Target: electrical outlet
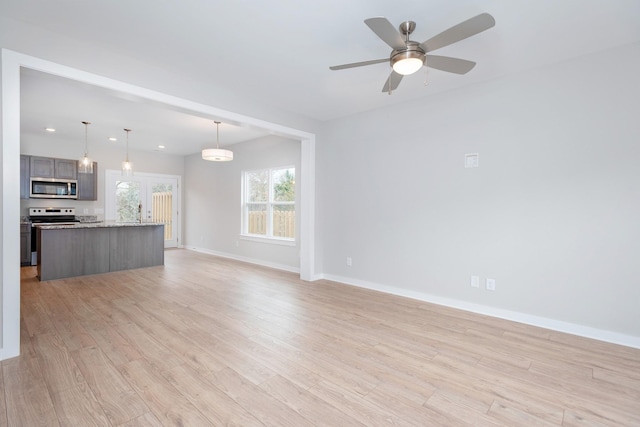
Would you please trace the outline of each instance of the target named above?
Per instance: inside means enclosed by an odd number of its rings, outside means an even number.
[[[351,257],[347,257],[346,260],[346,265],[350,267],[352,266],[352,259]]]
[[[471,276],[470,282],[470,286],[473,288],[479,288],[480,286],[480,277],[478,276]]]
[[[491,291],[495,291],[496,287],[496,283],[495,279],[489,278],[487,278],[486,281],[486,289]]]

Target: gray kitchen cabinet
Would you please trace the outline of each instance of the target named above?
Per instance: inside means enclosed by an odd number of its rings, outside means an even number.
[[[59,159],[43,157],[30,156],[30,177],[49,178],[70,179],[77,180],[77,161],[69,159]]]
[[[153,225],[155,226],[123,227],[117,227],[111,228],[109,236],[110,240],[110,251],[109,255],[110,271],[117,271],[165,264],[164,263],[164,225]]]
[[[37,276],[42,281],[71,277],[161,265],[164,265],[164,224],[122,225],[115,224],[101,226],[83,225],[55,227],[36,227],[37,237]]]
[[[30,174],[30,157],[25,155],[20,155],[20,199],[26,199],[30,197],[30,180],[29,182]]]
[[[104,228],[58,229],[43,230],[37,226],[37,274],[41,281],[109,272],[109,237],[110,229]]]
[[[64,179],[77,179],[77,170],[78,168],[76,160],[64,159],[55,159],[55,178]]]
[[[21,266],[26,266],[31,265],[31,225],[20,223],[20,246],[21,254],[20,258]]]
[[[98,167],[97,162],[93,162],[93,173],[77,173],[77,179],[78,183],[77,190],[78,200],[82,200],[97,201],[97,169]]]
[[[31,156],[30,159],[30,177],[51,178],[55,178],[55,159],[51,158]]]

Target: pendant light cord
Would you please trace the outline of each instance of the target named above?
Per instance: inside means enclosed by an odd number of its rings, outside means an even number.
[[[216,123],[217,133],[217,144],[216,146],[218,150],[219,148],[219,124],[222,122],[218,121],[214,121],[215,125]]]
[[[84,157],[87,158],[88,156],[88,125],[92,123],[84,121],[82,122],[85,126],[85,148]]]
[[[126,160],[124,160],[128,163],[129,161],[128,156],[129,138],[128,140],[129,131],[130,133],[131,129],[124,129],[126,132],[127,137],[126,138]]]

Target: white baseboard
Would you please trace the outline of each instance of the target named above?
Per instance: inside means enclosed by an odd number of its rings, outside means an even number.
[[[8,350],[4,349],[0,349],[0,361],[4,361],[8,359],[20,356],[20,353],[19,349],[12,349]]]
[[[408,298],[467,311],[535,326],[556,331],[621,345],[640,349],[640,337],[595,328],[548,318],[518,312],[452,299],[437,296],[425,293],[340,276],[324,274],[321,278],[347,285],[359,287]]]
[[[224,252],[214,251],[209,249],[196,247],[192,246],[184,246],[185,249],[207,254],[249,263],[262,266],[294,273],[300,273],[300,269],[298,268],[281,264],[273,263],[262,260],[250,258]]]
[[[640,349],[640,337],[591,327],[529,314],[487,306],[449,298],[441,297],[425,293],[336,275],[324,274],[317,274],[313,276],[312,281],[324,279],[351,286],[363,288],[453,308],[530,325],[561,332],[634,348]],[[300,272],[299,268],[278,264],[222,252],[185,245],[185,249],[276,269],[296,273]]]

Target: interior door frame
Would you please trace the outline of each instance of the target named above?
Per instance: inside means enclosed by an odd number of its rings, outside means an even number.
[[[115,196],[115,180],[126,181],[135,181],[140,177],[140,181],[148,183],[158,180],[170,180],[176,182],[176,187],[173,192],[175,199],[172,203],[175,216],[172,221],[173,223],[173,232],[176,242],[176,246],[168,246],[165,240],[165,247],[182,247],[181,242],[181,224],[180,217],[182,177],[178,175],[160,174],[154,173],[136,172],[130,177],[123,176],[120,170],[107,169],[105,172],[105,220],[111,221],[116,219],[115,210],[116,205]],[[141,201],[143,204],[143,208],[147,208],[151,199],[151,194],[145,190]]]
[[[313,133],[181,98],[54,62],[2,48],[0,55],[1,76],[0,103],[2,118],[0,122],[2,169],[2,198],[1,217],[2,245],[0,249],[2,256],[0,273],[2,300],[0,361],[20,355],[20,255],[18,250],[20,239],[18,223],[20,218],[19,190],[20,166],[20,69],[24,67],[55,75],[86,84],[108,89],[141,101],[154,103],[180,111],[214,117],[230,123],[267,130],[274,134],[301,141],[300,201],[301,207],[300,254],[300,279],[308,281],[322,279],[321,273],[316,271],[316,193],[315,188],[316,148],[316,135]]]

